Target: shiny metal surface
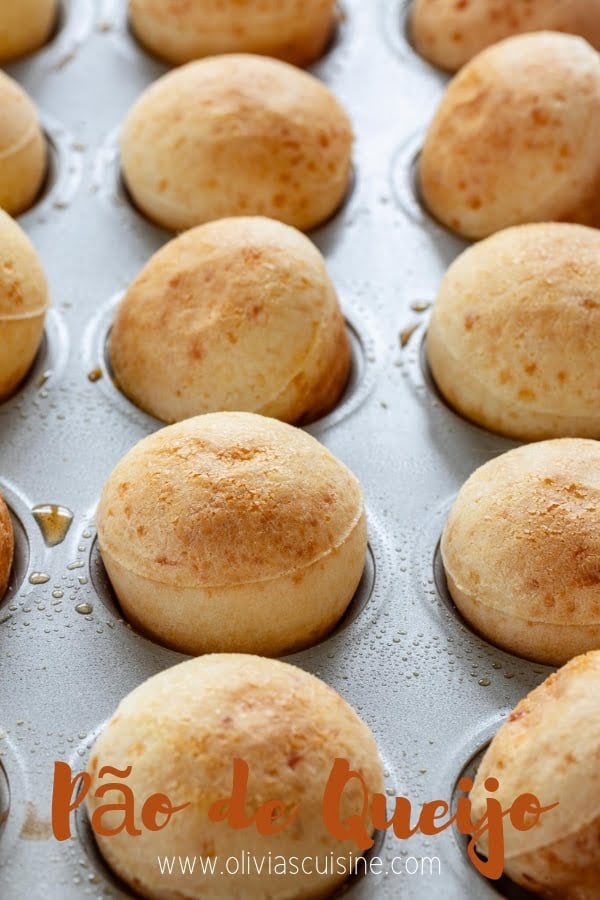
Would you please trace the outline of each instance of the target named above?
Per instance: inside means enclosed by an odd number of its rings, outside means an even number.
[[[103,349],[115,299],[169,234],[147,223],[129,204],[120,182],[116,139],[122,121],[139,92],[167,69],[140,49],[127,31],[124,0],[69,0],[58,34],[48,48],[8,68],[38,104],[53,151],[52,173],[44,196],[20,221],[38,249],[49,278],[53,302],[42,350],[23,388],[0,408],[0,485],[16,519],[17,559],[11,590],[0,606],[0,819],[10,790],[10,808],[0,835],[0,897],[4,900],[125,896],[104,867],[82,822],[72,840],[60,845],[50,835],[50,797],[53,761],[66,760],[82,767],[94,735],[124,695],[149,676],[185,658],[137,635],[120,620],[95,550],[94,511],[104,479],[124,452],[158,425],[123,398],[110,382]],[[310,235],[324,254],[353,331],[355,374],[341,407],[309,429],[360,476],[368,502],[372,559],[353,618],[320,645],[288,659],[332,684],[365,718],[377,736],[392,790],[418,803],[451,795],[458,775],[489,738],[507,711],[547,674],[547,670],[497,650],[473,634],[457,617],[433,561],[444,517],[460,485],[478,465],[514,445],[465,422],[439,401],[420,352],[428,313],[443,271],[465,245],[436,224],[421,208],[414,189],[414,163],[423,130],[443,89],[445,77],[414,55],[404,34],[406,4],[397,0],[344,0],[345,18],[329,53],[312,69],[343,101],[355,122],[355,188],[334,220]],[[352,883],[351,898],[494,898],[502,888],[486,883],[469,864],[457,839],[450,833],[401,843],[388,834],[381,855],[438,856],[443,877],[368,876]],[[73,511],[75,517],[63,543],[48,547],[30,510],[36,505],[58,503]],[[31,583],[31,573],[48,574],[47,582]]]

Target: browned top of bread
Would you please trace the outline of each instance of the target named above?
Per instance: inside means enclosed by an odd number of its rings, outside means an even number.
[[[37,111],[33,103],[20,85],[5,73],[0,70],[0,155],[8,155],[17,151],[20,146],[27,144],[33,133],[39,128]]]
[[[249,20],[249,24],[254,24],[254,20],[264,21],[267,27],[275,26],[278,20],[286,22],[290,17],[299,17],[311,10],[319,10],[330,5],[332,0],[197,0],[193,3],[171,3],[171,9],[167,11],[165,0],[130,0],[130,6],[152,14],[156,18],[165,18],[170,14],[176,23],[192,19],[197,25],[222,27],[223,22],[229,23],[230,19],[243,16]],[[238,22],[238,30],[243,32],[244,22]]]
[[[460,590],[474,597],[487,606],[525,620],[561,624],[600,624],[600,442],[580,439],[560,439],[526,445],[499,456],[477,469],[462,488],[448,518],[442,540],[442,553],[445,567]]]
[[[517,832],[507,822],[505,827],[506,855],[507,859],[565,839],[583,829],[597,818],[600,810],[600,651],[593,651],[572,660],[521,701],[495,736],[480,766],[472,794],[474,822],[483,815],[486,795],[484,784],[487,777],[496,777],[501,785],[494,795],[506,808],[522,793],[535,793],[543,806],[559,802],[558,807],[544,815],[537,826],[526,832]]]
[[[0,4],[0,60],[4,63],[15,59],[40,48],[49,37],[57,18],[58,0],[18,0],[18,2],[5,2]]]
[[[259,137],[286,138],[286,128],[298,127],[312,143],[312,133],[319,133],[322,172],[327,172],[329,164],[339,164],[339,140],[345,149],[352,132],[348,117],[338,101],[325,85],[312,75],[284,62],[253,54],[225,54],[192,62],[165,74],[146,89],[129,113],[122,140],[125,144],[137,128],[139,137],[152,136],[159,138],[159,148],[172,136],[164,131],[165,127],[174,128],[177,135],[186,133],[192,145],[194,138],[217,141],[224,134],[228,140],[254,135]],[[151,155],[155,148],[148,146],[147,151]],[[302,146],[292,147],[300,154]]]
[[[144,790],[177,776],[178,792],[197,808],[219,798],[230,782],[232,758],[241,756],[250,766],[253,787],[260,796],[267,786],[290,807],[303,799],[320,808],[322,792],[336,754],[357,761],[370,756],[370,774],[379,769],[377,783],[381,786],[381,770],[375,741],[367,726],[337,692],[314,676],[286,663],[245,654],[210,654],[179,664],[149,679],[124,698],[99,739],[89,761],[92,772],[102,760],[115,752],[114,764],[128,750],[140,759],[132,767],[145,777]],[[144,746],[139,753],[135,749],[142,741]]]
[[[201,852],[216,856],[279,854],[285,858],[335,854],[348,858],[357,854],[354,843],[333,838],[324,825],[322,810],[325,787],[335,758],[347,759],[353,770],[360,772],[371,793],[384,791],[383,769],[375,741],[367,725],[335,691],[310,674],[284,663],[249,655],[219,654],[200,657],[169,669],[148,680],[125,698],[93,747],[88,769],[97,787],[99,770],[105,765],[133,768],[128,783],[135,795],[145,797],[159,790],[166,792],[173,804],[189,804],[162,833],[147,831],[135,838],[123,833],[111,838],[100,838],[101,848],[111,863],[143,896],[176,898],[185,896],[238,897],[320,897],[333,891],[336,879],[305,873],[270,876],[249,871],[243,878],[224,872],[213,887],[201,873],[166,883],[153,863],[165,849],[186,855]],[[211,822],[207,813],[210,805],[231,794],[232,762],[237,757],[250,767],[244,809],[252,814],[265,802],[278,798],[293,821],[275,836],[261,836],[255,828],[242,830]],[[350,780],[339,805],[342,818],[361,814],[364,792],[357,779]],[[93,810],[99,803],[91,789],[87,806]],[[102,820],[110,824],[111,812]]]
[[[14,538],[11,520],[7,507],[1,495],[0,497],[0,600],[1,600],[7,588],[11,571],[14,549]]]
[[[259,37],[275,41],[283,28],[289,29],[291,23],[299,30],[313,18],[319,22],[324,13],[331,13],[335,0],[196,0],[192,2],[174,3],[170,0],[129,0],[130,15],[136,21],[150,24],[157,29],[161,28],[168,33],[171,40],[178,32],[184,41],[187,31],[196,32],[206,40],[216,37],[229,38],[233,44]]]
[[[515,34],[542,30],[561,31],[581,35],[596,47],[600,47],[600,0],[518,0],[511,2],[504,0],[414,0],[411,10],[411,34],[417,50],[433,63],[451,71],[459,68],[484,48]]]
[[[120,387],[138,404],[169,423],[200,413],[219,410],[245,410],[269,414],[278,404],[282,419],[298,418],[295,385],[304,386],[305,410],[325,393],[335,360],[348,358],[343,327],[335,348],[330,337],[341,317],[334,288],[320,253],[311,241],[295,229],[268,218],[239,216],[213,222],[188,230],[159,249],[130,286],[114,319],[110,342],[111,364]]]
[[[313,226],[319,191],[336,196],[347,186],[351,165],[352,127],[346,112],[324,84],[311,75],[281,61],[250,54],[226,54],[189,63],[161,77],[144,92],[129,113],[121,137],[121,154],[125,179],[143,209],[150,207],[150,215],[179,229],[224,216],[250,213],[272,215],[304,229]]]
[[[292,574],[330,553],[345,540],[363,514],[362,494],[358,481],[343,464],[307,433],[275,420],[248,413],[215,413],[189,419],[161,430],[138,443],[114,469],[105,486],[96,518],[100,543],[119,563],[137,574],[164,583],[211,586],[241,584]]]
[[[428,208],[446,225],[467,237],[480,238],[506,227],[527,222],[565,220],[595,225],[600,216],[600,166],[596,150],[600,136],[600,62],[594,49],[580,37],[550,32],[539,32],[511,37],[482,51],[451,80],[429,129],[420,159],[420,185]]]
[[[337,7],[336,0],[199,0],[174,2],[170,0],[129,0],[129,19],[133,30],[142,44],[167,61],[178,64],[202,57],[240,51],[265,54],[283,59],[296,65],[306,65],[318,58],[325,49],[336,19]]]
[[[467,249],[450,267],[442,282],[428,333],[464,370],[464,382],[478,382],[487,402],[492,395],[504,407],[508,420],[515,406],[564,420],[585,417],[600,424],[600,366],[596,363],[600,345],[600,231],[569,223],[523,225],[506,229]],[[461,382],[448,383],[445,372],[439,371],[450,402],[461,395]]]
[[[23,230],[8,214],[0,209],[0,319],[33,315],[41,312],[48,306],[48,289],[46,279],[38,255]]]

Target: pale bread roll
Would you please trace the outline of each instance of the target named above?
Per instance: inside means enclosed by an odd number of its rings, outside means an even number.
[[[27,237],[18,224],[0,209],[0,402],[14,392],[30,368],[41,343],[46,312],[49,303],[47,282],[38,255]]]
[[[314,644],[329,632],[346,610],[360,581],[366,554],[366,526],[361,487],[350,471],[310,435],[289,425],[255,414],[226,412],[203,415],[163,429],[139,442],[116,466],[104,487],[96,519],[102,558],[125,615],[133,625],[164,644],[187,653],[239,651],[277,656]]]
[[[132,28],[141,43],[153,53],[171,63],[179,65],[202,57],[235,52],[248,52],[276,57],[296,65],[307,65],[323,54],[331,37],[336,21],[336,0],[243,0],[197,0],[193,3],[169,0],[129,0],[129,15]]]
[[[328,896],[346,879],[336,871],[327,875],[305,874],[300,866],[304,857],[318,858],[321,872],[331,853],[341,858],[349,869],[357,854],[354,843],[335,839],[325,827],[322,808],[325,787],[336,758],[346,759],[353,770],[360,772],[371,793],[384,791],[383,769],[373,734],[352,708],[333,690],[314,676],[288,664],[254,656],[217,654],[185,662],[154,676],[130,693],[122,702],[93,747],[87,770],[94,778],[87,802],[90,815],[99,806],[92,793],[110,778],[98,779],[101,767],[133,768],[127,782],[137,800],[158,792],[166,793],[174,806],[190,802],[191,806],[174,815],[164,831],[96,838],[108,863],[139,895],[154,900],[176,900],[181,897],[237,898],[241,900],[306,900]],[[241,830],[209,820],[209,806],[231,795],[234,757],[244,760],[249,768],[246,813],[251,814],[270,799],[284,802],[287,814],[298,804],[298,815],[276,836],[261,836],[254,826]],[[203,875],[199,864],[192,876],[175,871],[162,877],[156,859],[173,854],[177,856],[218,856],[217,872],[225,868],[228,857],[266,859],[262,874]],[[342,818],[363,813],[363,792],[355,778],[347,786],[339,809]],[[298,858],[299,873],[267,875],[268,855]],[[106,812],[102,824],[109,828],[123,818]]]
[[[600,225],[600,60],[591,46],[581,38],[548,31],[511,37],[480,53],[450,82],[427,134],[419,162],[419,185],[425,205],[442,224],[467,238],[481,238],[512,225],[543,221],[568,221],[592,225]]]
[[[221,56],[193,62],[161,77],[145,91],[130,111],[121,136],[121,154],[123,177],[135,203],[146,216],[169,230],[182,230],[219,218],[236,215],[266,215],[307,231],[326,220],[335,212],[348,190],[351,174],[352,127],[346,113],[325,85],[309,74],[277,60],[242,54]]]
[[[471,796],[474,822],[484,815],[487,792],[484,785],[487,778],[497,778],[500,787],[493,795],[506,810],[519,795],[534,793],[545,807],[557,802],[559,806],[544,814],[536,826],[526,832],[516,831],[506,816],[504,820],[505,848],[505,874],[530,891],[543,897],[567,900],[597,900],[600,865],[600,652],[596,651],[575,658],[522,700],[495,736],[480,766]],[[483,840],[479,848],[485,855],[488,844]]]
[[[14,551],[14,538],[12,525],[8,509],[1,495],[0,496],[0,602],[6,592],[9,582],[13,559]]]
[[[0,5],[0,61],[4,63],[39,49],[49,38],[57,20],[58,10],[58,0],[4,0]]]
[[[426,346],[430,368],[441,393],[462,415],[493,431],[524,441],[568,436],[600,439],[600,231],[572,224],[532,224],[507,229],[466,250],[449,268],[442,282],[429,327]]]
[[[118,385],[138,406],[165,422],[175,422],[201,413],[224,410],[251,411],[296,423],[314,420],[334,407],[347,381],[350,363],[349,342],[334,287],[318,250],[303,234],[279,222],[263,218],[241,217],[221,220],[192,229],[167,244],[155,254],[129,288],[117,311],[110,338],[110,361]]]
[[[497,457],[480,467],[464,484],[450,512],[441,540],[441,552],[450,593],[461,614],[481,635],[507,651],[550,665],[560,665],[577,655],[600,647],[600,442],[567,438],[526,445]]]
[[[449,71],[456,71],[483,49],[513,35],[544,30],[566,32],[581,36],[596,48],[600,48],[600,0],[518,0],[511,2],[504,0],[414,0],[411,6],[409,26],[411,38],[416,50],[434,65]]]
[[[18,215],[30,207],[36,198],[42,186],[46,174],[47,164],[47,148],[45,139],[39,124],[37,110],[28,96],[12,78],[0,71],[0,207],[11,215]]]

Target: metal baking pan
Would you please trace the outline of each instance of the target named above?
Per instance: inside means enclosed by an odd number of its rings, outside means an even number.
[[[121,122],[140,92],[167,69],[138,46],[127,30],[125,0],[64,0],[58,32],[46,48],[7,69],[37,102],[52,150],[51,170],[42,198],[19,221],[38,248],[49,279],[53,302],[42,349],[24,385],[0,410],[0,485],[14,516],[17,550],[11,589],[0,605],[0,895],[3,900],[129,896],[100,859],[82,816],[71,840],[60,844],[51,835],[50,800],[54,760],[64,760],[81,769],[95,735],[123,696],[148,677],[185,658],[134,633],[120,617],[95,545],[94,510],[105,478],[126,450],[159,425],[123,398],[110,380],[104,349],[114,303],[151,254],[170,237],[133,209],[121,185],[116,144]],[[511,707],[547,675],[549,670],[495,649],[470,631],[457,615],[446,591],[436,549],[444,518],[460,486],[476,467],[514,444],[467,423],[442,403],[432,383],[421,351],[428,310],[444,270],[466,245],[436,224],[421,207],[414,186],[414,165],[424,130],[444,87],[445,77],[415,55],[406,38],[406,2],[343,0],[344,17],[329,51],[313,69],[346,105],[356,131],[354,188],[336,217],[310,235],[325,256],[351,330],[354,365],[352,380],[338,409],[309,430],[347,464],[363,482],[368,506],[370,553],[367,570],[349,614],[328,640],[288,659],[334,686],[373,728],[385,762],[390,792],[408,796],[416,807],[431,798],[451,798],[459,775],[470,766]],[[438,837],[400,842],[388,833],[378,850],[387,867],[393,857],[438,858],[440,869],[358,877],[347,888],[351,898],[487,898],[522,895],[508,884],[485,882],[466,859],[461,839],[449,831]],[[33,513],[35,507],[56,503],[73,513],[64,541],[49,547]]]

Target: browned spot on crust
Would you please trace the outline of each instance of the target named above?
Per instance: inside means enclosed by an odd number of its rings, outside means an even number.
[[[189,357],[193,360],[197,361],[201,361],[204,356],[204,351],[203,347],[202,342],[199,338],[194,338],[191,342],[188,353]]]
[[[215,454],[220,460],[232,462],[247,461],[254,459],[258,455],[265,452],[262,448],[257,446],[245,447],[239,445],[235,445],[228,448],[222,448]]]
[[[169,560],[165,555],[160,555],[155,557],[155,561],[160,565],[171,566],[176,566],[177,562],[173,560]]]
[[[129,747],[129,753],[132,755],[141,756],[145,752],[146,748],[145,743],[141,742],[137,742]]]
[[[521,388],[518,393],[518,399],[525,401],[530,401],[535,399],[535,394],[532,390],[525,388]]]

